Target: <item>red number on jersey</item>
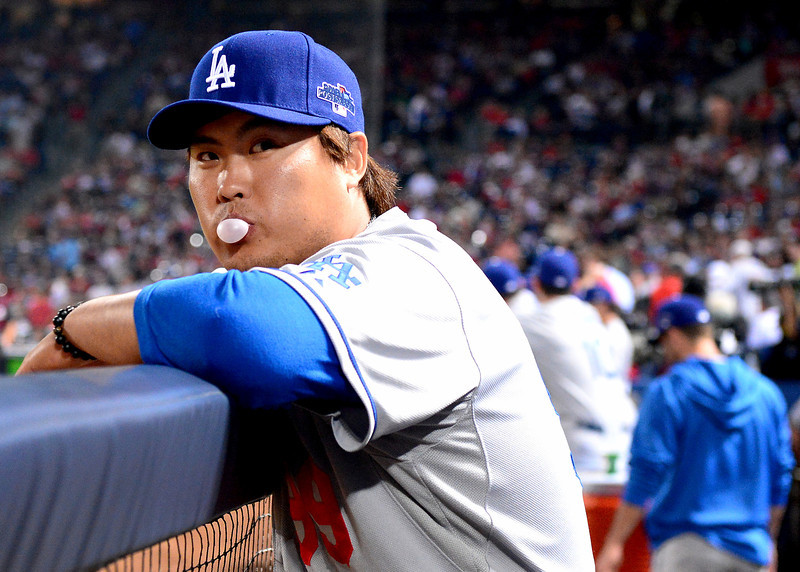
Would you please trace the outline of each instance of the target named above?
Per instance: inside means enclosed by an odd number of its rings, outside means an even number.
[[[309,566],[312,558],[318,547],[318,537],[321,537],[328,554],[337,562],[348,565],[353,552],[353,546],[332,486],[330,477],[315,465],[309,457],[296,476],[287,475],[290,514],[295,525],[302,561]]]

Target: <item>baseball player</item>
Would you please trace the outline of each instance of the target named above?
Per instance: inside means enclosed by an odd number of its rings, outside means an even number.
[[[519,317],[535,312],[538,307],[538,301],[534,293],[528,288],[527,280],[516,265],[510,261],[498,256],[493,256],[484,262],[482,268],[487,277],[509,306],[514,314]]]
[[[637,411],[613,357],[606,329],[596,309],[571,292],[580,271],[577,259],[571,251],[557,246],[544,253],[537,262],[533,285],[540,302],[538,310],[529,316],[520,316],[520,321],[525,332],[571,448],[576,468],[584,483],[607,484],[624,482],[627,476],[627,460],[631,436]]]
[[[589,288],[582,294],[582,298],[592,305],[597,310],[606,329],[613,359],[616,364],[616,370],[625,382],[627,390],[630,391],[631,385],[631,372],[634,361],[634,343],[632,335],[628,327],[622,318],[610,292],[605,286],[596,285]]]
[[[299,443],[286,466],[284,484],[273,493],[275,561],[278,570],[536,570],[559,571],[592,570],[593,562],[581,490],[561,428],[518,322],[469,255],[427,221],[410,219],[394,205],[395,176],[369,158],[359,87],[351,70],[336,54],[299,32],[263,31],[238,33],[215,45],[199,62],[192,77],[189,98],[165,107],[150,121],[149,141],[164,149],[188,149],[190,191],[203,231],[223,267],[220,271],[155,283],[137,292],[93,300],[59,312],[54,331],[27,356],[19,373],[85,364],[147,363],[174,366],[210,380],[246,407],[284,410],[292,421],[285,434],[271,437]]]
[[[724,356],[716,345],[710,313],[698,297],[683,294],[667,300],[656,312],[655,324],[669,369],[651,383],[642,403],[632,443],[630,479],[598,558],[597,572],[612,572],[620,568],[626,539],[646,513],[646,528],[653,550],[651,568],[652,572],[759,572],[770,562],[775,538],[788,493],[794,461],[790,446],[790,433],[784,397],[773,383],[752,369],[739,358]]]

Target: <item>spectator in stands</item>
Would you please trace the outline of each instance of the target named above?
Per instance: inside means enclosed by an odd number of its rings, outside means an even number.
[[[610,295],[614,304],[621,312],[630,313],[634,308],[636,300],[636,292],[630,276],[604,260],[597,248],[587,247],[580,252],[580,264],[582,272],[575,286],[579,291],[598,286],[604,288]]]
[[[654,320],[656,312],[662,303],[669,298],[682,292],[684,285],[685,276],[684,261],[680,254],[676,252],[670,255],[664,265],[659,282],[651,293],[649,298],[648,317],[650,321]]]
[[[665,302],[659,309],[654,322],[664,354],[672,368],[651,383],[641,406],[631,449],[630,478],[597,561],[597,572],[616,572],[622,562],[625,542],[643,517],[653,551],[651,568],[652,572],[737,570],[757,572],[774,558],[773,545],[790,485],[790,472],[793,466],[785,400],[775,385],[736,357],[725,357],[715,344],[710,314],[698,297],[681,295]]]
[[[773,281],[773,276],[766,264],[756,255],[753,244],[749,239],[739,238],[730,243],[729,251],[731,274],[733,289],[737,302],[737,310],[747,324],[748,329],[758,313],[763,310],[763,302],[759,293],[753,290],[752,284]]]
[[[779,281],[774,284],[774,289],[778,296],[779,304],[775,307],[780,335],[780,339],[772,345],[762,348],[759,353],[760,359],[760,369],[764,375],[775,381],[800,381],[800,317],[798,313],[798,305],[795,281]]]

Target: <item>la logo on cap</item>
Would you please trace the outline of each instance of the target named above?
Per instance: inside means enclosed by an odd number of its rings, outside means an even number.
[[[205,81],[210,84],[207,89],[207,92],[215,91],[221,87],[224,88],[236,86],[232,80],[236,68],[235,64],[228,67],[226,57],[224,54],[219,58],[219,54],[225,46],[221,45],[213,49],[213,53],[210,73]],[[222,84],[218,85],[217,82],[220,80],[225,80]]]

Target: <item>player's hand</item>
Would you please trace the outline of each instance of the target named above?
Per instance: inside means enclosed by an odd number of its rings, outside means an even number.
[[[606,543],[598,554],[596,561],[596,572],[618,572],[622,564],[624,556],[624,545],[620,545],[615,543]]]
[[[97,360],[84,360],[73,357],[62,350],[61,346],[57,344],[53,333],[51,332],[32,349],[25,357],[22,363],[14,375],[18,375],[60,369],[70,369],[92,366],[105,365]]]

